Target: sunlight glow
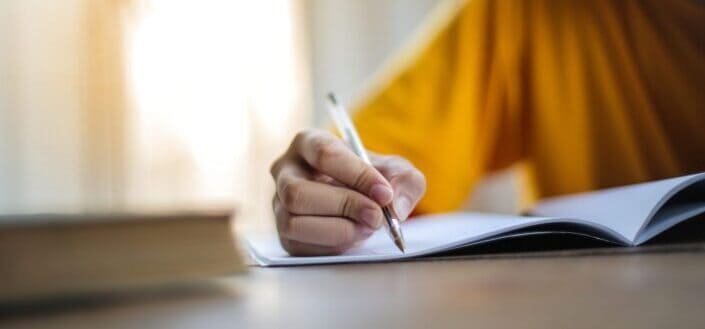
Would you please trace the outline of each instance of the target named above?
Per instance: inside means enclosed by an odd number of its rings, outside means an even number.
[[[165,171],[178,175],[187,172],[194,188],[190,193],[202,199],[229,200],[234,195],[246,193],[235,182],[245,179],[249,149],[257,136],[266,135],[278,136],[290,115],[298,93],[292,26],[292,10],[290,1],[151,0],[147,2],[132,32],[128,48],[130,61],[129,73],[135,99],[135,118],[138,140],[132,144],[139,146],[135,156],[147,163],[151,171],[134,178],[142,184],[160,184],[155,177]],[[259,131],[252,131],[255,122],[260,122]],[[186,160],[174,153],[187,153]]]

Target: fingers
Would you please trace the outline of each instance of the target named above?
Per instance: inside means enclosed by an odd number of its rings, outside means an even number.
[[[341,141],[330,133],[312,130],[298,134],[287,152],[273,163],[270,170],[276,184],[276,193],[273,199],[273,209],[282,246],[292,255],[324,255],[339,254],[366,239],[384,222],[380,205],[391,205],[397,217],[404,221],[425,192],[425,178],[410,162],[398,157],[371,156],[374,166],[365,163]]]
[[[380,207],[375,202],[358,192],[349,189],[308,180],[290,174],[284,173],[277,180],[277,194],[284,208],[290,213],[300,215],[327,216],[343,217],[350,219],[374,229],[378,229],[383,223],[383,214]]]
[[[280,224],[279,232],[281,237],[288,239],[310,244],[332,247],[348,248],[364,237],[369,236],[371,229],[355,223],[345,218],[333,217],[303,216],[290,215],[284,217]]]
[[[331,247],[308,244],[280,237],[280,241],[282,246],[290,255],[295,256],[318,256],[337,255],[345,251],[345,249],[337,247]]]
[[[278,198],[274,198],[273,205],[277,221],[277,227],[282,245],[291,255],[322,255],[339,254],[371,235],[373,230],[365,226],[357,224],[345,218],[333,217],[301,216],[290,214],[279,202]]]
[[[394,199],[392,206],[397,217],[402,221],[406,220],[412,211],[425,193],[426,187],[425,176],[406,159],[396,156],[381,156],[372,154],[371,159],[374,165],[386,179],[388,179],[394,190]]]
[[[295,256],[322,256],[337,255],[342,253],[349,248],[323,246],[312,244],[303,243],[298,241],[283,238],[279,240],[284,248],[290,255]]]
[[[375,169],[366,163],[356,155],[340,140],[326,131],[309,130],[298,134],[292,145],[298,154],[312,167],[317,171],[366,195],[381,205],[388,205],[393,200],[393,192],[392,188],[385,178]]]

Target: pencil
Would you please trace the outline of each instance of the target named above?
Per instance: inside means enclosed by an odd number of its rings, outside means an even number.
[[[344,141],[349,145],[355,154],[368,164],[372,165],[368,155],[351,120],[342,104],[338,102],[333,93],[329,93],[328,96],[329,103],[328,110],[337,128],[343,137]],[[401,252],[405,253],[405,244],[398,219],[393,217],[391,211],[388,206],[383,206],[382,209],[387,225],[388,232],[394,243]]]

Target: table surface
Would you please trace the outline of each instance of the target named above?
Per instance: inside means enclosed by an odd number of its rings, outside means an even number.
[[[245,275],[223,279],[198,288],[133,296],[118,297],[6,314],[0,321],[1,328],[337,328],[451,328],[456,327],[583,328],[705,328],[705,244],[698,243],[625,252],[539,253],[517,256],[497,256],[375,264],[358,264],[288,268],[253,268]]]

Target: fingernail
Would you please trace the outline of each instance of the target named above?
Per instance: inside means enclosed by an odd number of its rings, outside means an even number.
[[[397,215],[398,216],[399,216],[402,221],[406,220],[411,210],[411,203],[409,199],[406,197],[402,196],[400,197],[394,201],[394,209]]]
[[[377,202],[383,205],[387,205],[391,201],[393,197],[393,191],[388,187],[382,184],[374,184],[370,191],[370,196]]]
[[[376,229],[380,227],[382,223],[381,224],[381,219],[379,215],[379,210],[374,209],[370,208],[365,208],[361,211],[360,215],[360,219],[370,227]]]

